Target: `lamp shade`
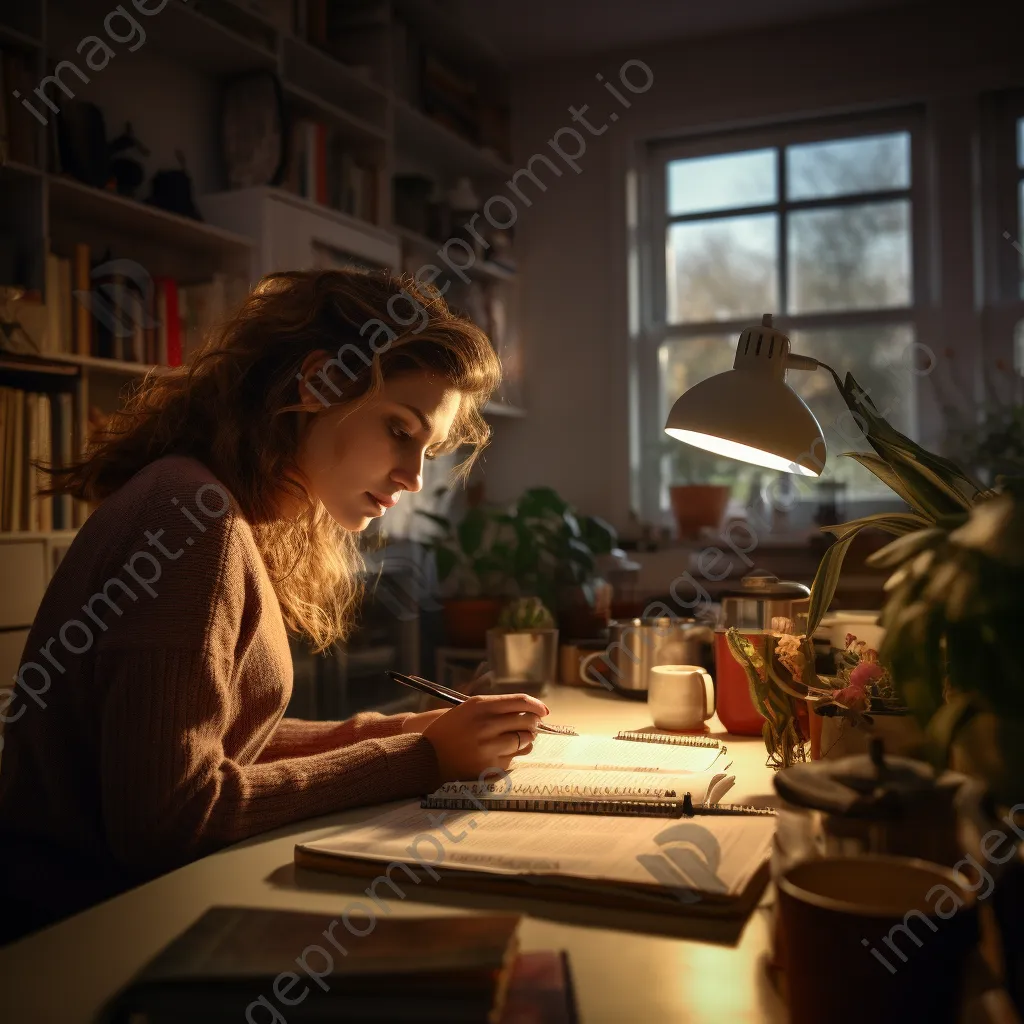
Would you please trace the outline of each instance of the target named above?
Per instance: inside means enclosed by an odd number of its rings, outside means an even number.
[[[667,434],[704,450],[768,468],[810,477],[819,476],[825,463],[826,447],[822,430],[810,409],[786,383],[786,360],[789,355],[789,339],[771,327],[771,316],[766,314],[762,326],[747,329],[741,334],[733,369],[705,379],[684,392],[674,404],[664,427]]]

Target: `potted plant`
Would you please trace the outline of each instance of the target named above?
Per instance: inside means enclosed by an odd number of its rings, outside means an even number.
[[[550,487],[527,489],[510,512],[497,515],[495,520],[503,527],[492,550],[503,562],[503,569],[521,596],[537,596],[549,608],[556,611],[563,634],[577,638],[593,636],[607,625],[610,608],[610,589],[597,573],[595,557],[610,553],[616,544],[617,534],[612,526],[598,517],[579,514]]]
[[[428,519],[440,528],[440,532],[426,542],[426,547],[434,553],[441,599],[444,630],[447,643],[456,647],[479,649],[485,647],[487,630],[497,623],[503,602],[507,599],[508,583],[505,560],[500,549],[495,550],[498,528],[493,512],[480,507],[470,507],[458,522],[436,513],[418,510],[418,514]]]
[[[669,494],[670,502],[680,538],[694,538],[705,528],[716,530],[721,526],[737,475],[737,468],[734,461],[720,458],[680,441],[673,439],[665,442],[663,450],[668,462]]]
[[[553,616],[537,596],[514,599],[506,604],[501,613],[497,626],[487,631],[487,657],[496,685],[511,684],[519,687],[533,685],[541,688],[544,683],[555,680],[557,671],[558,633]]]

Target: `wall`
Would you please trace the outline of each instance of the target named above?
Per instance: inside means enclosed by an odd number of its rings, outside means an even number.
[[[498,424],[486,466],[487,496],[504,501],[530,485],[549,484],[587,512],[603,515],[620,528],[628,525],[630,505],[628,366],[626,279],[625,176],[638,142],[653,137],[767,123],[799,117],[926,101],[935,138],[928,169],[941,228],[930,268],[942,301],[929,321],[928,338],[941,345],[952,344],[976,356],[981,336],[973,308],[971,134],[976,121],[974,97],[984,90],[1024,85],[1019,43],[1024,22],[1020,4],[931,4],[743,35],[685,42],[522,69],[513,85],[513,112],[516,165],[522,167],[531,154],[551,151],[547,142],[560,127],[573,125],[568,106],[592,105],[586,117],[598,128],[612,110],[621,114],[600,137],[589,136],[578,174],[545,175],[551,186],[519,214],[516,251],[522,267],[521,320],[527,373],[526,420]],[[654,84],[626,110],[594,76],[614,82],[623,61],[641,58],[654,71]]]

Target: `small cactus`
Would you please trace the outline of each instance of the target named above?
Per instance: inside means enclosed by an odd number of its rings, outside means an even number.
[[[524,630],[553,628],[555,624],[553,617],[539,597],[526,597],[511,601],[504,607],[499,618],[499,627],[510,630]]]

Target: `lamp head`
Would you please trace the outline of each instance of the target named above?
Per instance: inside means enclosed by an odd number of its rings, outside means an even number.
[[[818,477],[825,463],[826,447],[822,431],[812,412],[786,382],[787,368],[814,369],[818,361],[791,353],[790,339],[772,325],[772,314],[765,314],[761,324],[744,329],[739,338],[733,368],[696,384],[677,399],[666,421],[665,432],[677,439],[713,453],[768,468],[810,477]]]

